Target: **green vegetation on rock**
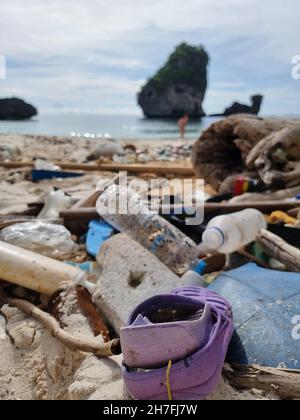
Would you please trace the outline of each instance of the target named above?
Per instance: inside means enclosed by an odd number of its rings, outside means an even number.
[[[153,87],[158,93],[164,91],[168,86],[176,84],[183,84],[188,85],[205,92],[207,85],[207,74],[206,69],[209,61],[209,57],[203,46],[199,46],[197,47],[182,43],[174,51],[165,65],[159,70],[155,76],[148,81],[147,85]]]
[[[199,118],[205,115],[202,105],[207,87],[207,67],[209,60],[208,55],[203,46],[192,46],[185,43],[181,43],[170,56],[167,62],[145,85],[138,94],[137,98],[145,116],[148,118],[178,118],[186,113],[191,117]]]

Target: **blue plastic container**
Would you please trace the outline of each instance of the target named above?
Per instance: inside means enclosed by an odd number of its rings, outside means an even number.
[[[73,172],[56,171],[44,170],[34,170],[36,169],[32,170],[31,177],[32,181],[38,181],[50,179],[59,178],[64,179],[68,178],[81,177],[84,175],[83,173]]]
[[[104,242],[110,238],[115,232],[114,228],[107,223],[102,221],[97,221],[95,220],[90,222],[86,240],[86,247],[87,251],[91,256],[96,257],[98,254]]]
[[[240,268],[224,273],[208,288],[218,293],[229,301],[233,308],[234,320],[236,332],[230,346],[228,361],[244,364],[257,364],[270,367],[277,367],[281,365],[291,369],[300,369],[300,328],[297,328],[296,321],[300,314],[300,274],[276,271],[260,268],[254,264],[248,264]]]

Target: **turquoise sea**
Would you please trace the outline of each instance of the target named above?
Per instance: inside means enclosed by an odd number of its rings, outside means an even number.
[[[179,136],[178,131],[177,122],[172,120],[146,119],[141,116],[81,114],[51,114],[47,115],[40,115],[29,121],[0,121],[0,133],[65,136],[73,136],[100,137],[105,134],[109,134],[118,139],[124,139],[128,138],[137,139],[177,139]],[[191,120],[188,125],[186,135],[188,138],[197,139],[201,132],[213,122],[217,120],[217,118],[206,117],[201,120]]]

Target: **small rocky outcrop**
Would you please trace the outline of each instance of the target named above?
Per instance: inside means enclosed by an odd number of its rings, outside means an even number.
[[[36,108],[22,100],[17,98],[7,98],[3,99],[0,99],[0,120],[24,120],[29,119],[38,114],[38,112]]]
[[[260,111],[263,100],[263,96],[261,95],[252,95],[250,99],[251,105],[246,105],[236,102],[233,103],[230,107],[226,108],[223,114],[215,114],[212,116],[229,116],[239,114],[247,114],[258,115]]]
[[[201,117],[205,115],[202,106],[203,101],[207,87],[207,67],[209,60],[209,56],[202,46],[197,47],[182,43],[175,50],[171,55],[166,64],[147,82],[138,95],[138,103],[141,107],[145,116],[149,118],[177,118],[187,114],[191,117]]]

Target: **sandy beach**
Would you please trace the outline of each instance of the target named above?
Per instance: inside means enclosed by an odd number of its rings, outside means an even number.
[[[162,2],[78,0],[46,2],[12,0],[1,5],[0,92],[0,400],[96,400],[96,414],[128,415],[133,419],[139,414],[202,415],[201,400],[300,400],[300,234],[300,109],[299,0],[267,2],[226,0],[222,2],[202,0]],[[176,403],[156,405],[159,399]],[[185,399],[193,404],[175,404]]]
[[[124,400],[130,398],[124,388],[121,373],[122,356],[118,356],[110,359],[101,359],[75,351],[70,351],[60,344],[41,325],[18,310],[3,306],[0,320],[0,398],[19,400],[25,399],[46,400],[63,399],[67,400],[98,399]],[[2,169],[0,171],[0,192],[1,198],[0,211],[1,215],[23,212],[30,203],[38,202],[43,195],[57,186],[71,196],[74,203],[92,193],[100,179],[113,177],[112,173],[91,172],[80,178],[58,179],[32,183],[29,178],[30,168]],[[83,163],[96,146],[95,141],[79,139],[37,136],[0,135],[0,146],[8,143],[18,149],[16,160],[20,162],[32,161],[35,157],[57,162],[65,161]],[[226,381],[222,380],[217,390],[209,399],[213,400],[268,399],[277,399],[274,395],[255,390],[240,392],[231,387]],[[159,144],[147,141],[133,141],[128,139],[122,141],[123,146],[132,144],[150,154],[157,152],[156,148],[181,146],[181,142],[165,141]],[[91,332],[85,325],[83,331],[80,319],[66,319],[68,331],[90,335]],[[185,159],[174,163],[179,165],[189,164],[189,159]],[[164,162],[164,164],[175,164],[172,162]]]

